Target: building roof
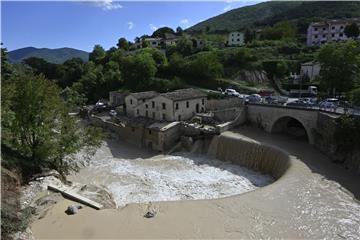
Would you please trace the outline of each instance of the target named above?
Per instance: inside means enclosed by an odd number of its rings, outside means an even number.
[[[320,63],[316,61],[308,61],[310,62],[301,63],[301,66],[307,66],[320,65]]]
[[[130,96],[132,96],[137,99],[139,100],[143,99],[147,99],[152,98],[158,95],[159,95],[159,93],[154,91],[147,91],[143,92],[131,93]]]
[[[182,89],[176,90],[172,92],[169,92],[161,94],[160,95],[166,98],[170,99],[174,101],[178,101],[190,99],[199,98],[205,97],[206,95],[202,92],[196,89],[190,88],[186,89]]]
[[[324,26],[335,24],[346,24],[355,22],[356,23],[360,23],[360,18],[350,18],[346,19],[333,19],[320,22],[315,22],[311,23],[311,26],[315,27]]]

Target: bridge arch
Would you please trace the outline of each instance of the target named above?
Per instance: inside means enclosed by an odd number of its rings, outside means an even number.
[[[284,115],[286,116],[282,116],[275,118],[270,126],[270,132],[273,133],[284,133],[288,135],[290,135],[298,139],[302,139],[307,141],[308,143],[313,144],[313,136],[311,130],[304,122],[297,118],[292,116]]]

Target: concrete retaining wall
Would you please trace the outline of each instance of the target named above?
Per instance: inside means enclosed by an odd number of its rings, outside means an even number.
[[[213,111],[220,110],[228,108],[239,107],[243,105],[243,101],[240,98],[234,97],[230,98],[220,99],[213,99],[207,100],[206,105],[206,110],[209,111]]]

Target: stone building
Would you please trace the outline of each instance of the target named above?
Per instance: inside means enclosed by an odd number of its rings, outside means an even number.
[[[150,92],[133,93],[125,98],[127,116],[150,118],[159,121],[178,121],[187,120],[193,117],[197,113],[204,112],[206,104],[206,95],[200,91],[195,89],[190,88],[188,89],[182,89],[171,92],[160,94],[152,91]]]
[[[160,94],[154,91],[147,91],[145,92],[132,93],[125,97],[125,100],[126,114],[131,117],[142,116],[140,113],[140,109],[145,106],[144,103],[148,100]]]
[[[348,39],[344,32],[346,26],[352,23],[356,23],[360,27],[360,18],[353,18],[351,19],[343,19],[329,20],[321,22],[315,22],[310,24],[307,30],[307,45],[309,46],[318,45],[333,41],[343,41]],[[360,40],[360,35],[359,38]]]
[[[109,105],[113,107],[114,107],[126,104],[125,103],[125,97],[129,94],[116,91],[113,91],[109,93]]]

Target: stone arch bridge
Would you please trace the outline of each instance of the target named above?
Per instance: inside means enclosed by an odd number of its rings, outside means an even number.
[[[287,107],[272,105],[254,104],[250,104],[246,106],[246,116],[247,120],[261,128],[270,133],[274,133],[284,131],[288,126],[290,124],[294,126],[303,127],[306,133],[307,139],[310,144],[314,144],[315,140],[315,131],[317,127],[319,111],[316,109],[310,109],[291,107]]]

